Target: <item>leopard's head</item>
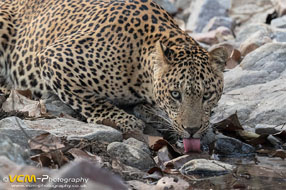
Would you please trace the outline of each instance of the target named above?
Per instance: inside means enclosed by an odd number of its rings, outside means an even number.
[[[222,47],[216,48],[208,52],[198,45],[188,45],[167,47],[158,42],[156,43],[156,59],[154,62],[153,70],[154,74],[154,94],[157,105],[163,110],[165,111],[172,126],[173,131],[182,138],[201,138],[208,127],[211,110],[218,103],[223,91],[223,72],[227,56],[226,50]]]

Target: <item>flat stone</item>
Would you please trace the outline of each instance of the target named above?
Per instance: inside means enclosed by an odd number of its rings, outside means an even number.
[[[184,175],[197,175],[201,177],[202,178],[217,176],[224,175],[230,173],[235,167],[229,164],[224,163],[219,161],[214,160],[200,159],[195,159],[186,163],[180,168],[180,172]]]
[[[43,119],[31,121],[26,120],[24,121],[30,128],[35,129],[47,131],[56,135],[61,136],[67,136],[68,140],[74,139],[85,138],[91,140],[102,141],[107,142],[122,141],[123,137],[121,132],[111,127],[103,125],[87,123],[75,120],[63,118],[57,118],[55,119]]]
[[[24,121],[17,117],[8,117],[1,120],[0,121],[0,138],[9,137],[12,142],[17,144],[21,146],[21,147],[25,149],[29,148],[28,141],[30,137],[32,137],[45,133],[45,131],[31,128],[23,122]],[[22,128],[25,132],[25,133],[20,129]],[[29,137],[26,136],[28,135]]]
[[[145,152],[130,145],[123,143],[117,142],[113,142],[108,145],[107,150],[108,154],[112,157],[118,160],[124,164],[146,171],[151,168],[155,165],[154,160]]]

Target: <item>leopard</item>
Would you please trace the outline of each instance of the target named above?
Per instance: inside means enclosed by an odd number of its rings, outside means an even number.
[[[225,48],[217,47],[207,51],[186,32],[180,28],[173,17],[159,5],[150,0],[0,0],[0,83],[5,89],[30,90],[35,98],[42,98],[54,93],[59,99],[85,118],[88,123],[102,124],[107,123],[125,133],[132,131],[142,131],[146,124],[137,117],[121,108],[122,105],[127,105],[145,104],[153,106],[165,113],[173,132],[183,138],[201,138],[204,132],[208,128],[211,110],[218,103],[223,91],[223,73],[227,57]]]

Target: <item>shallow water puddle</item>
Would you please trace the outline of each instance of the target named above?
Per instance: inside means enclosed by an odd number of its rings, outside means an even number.
[[[233,164],[237,167],[233,172],[222,176],[212,177],[211,178],[199,179],[192,182],[192,188],[195,189],[257,189],[273,189],[286,189],[286,161],[279,158],[272,158],[266,157],[258,156],[253,160],[249,160],[249,158],[239,160],[235,159],[225,159],[220,161]]]

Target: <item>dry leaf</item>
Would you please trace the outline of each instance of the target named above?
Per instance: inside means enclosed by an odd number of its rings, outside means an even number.
[[[29,99],[32,99],[32,94],[31,90],[16,90],[16,92],[22,95],[23,96],[24,96]]]
[[[2,109],[6,112],[16,111],[23,112],[28,112],[30,117],[39,117],[45,114],[46,114],[46,110],[45,106],[42,102],[38,101],[34,101],[18,93],[17,91],[13,90],[12,90],[9,97],[8,97],[4,103],[3,102]]]
[[[31,148],[31,150],[41,150],[44,152],[49,152],[52,150],[60,149],[61,148],[65,147],[65,145],[61,142],[61,138],[53,135],[54,134],[48,133],[44,133],[42,134],[37,136],[32,139],[34,140],[29,140],[29,145]]]
[[[73,148],[68,151],[68,152],[72,154],[72,156],[76,159],[74,160],[84,159],[92,162],[98,164],[96,165],[102,166],[103,164],[103,163],[102,159],[98,156],[94,155],[90,153],[77,148]]]
[[[65,156],[61,150],[57,150],[53,151],[32,156],[31,159],[39,163],[41,167],[47,167],[55,169],[62,167],[64,165],[69,162],[68,158]]]

